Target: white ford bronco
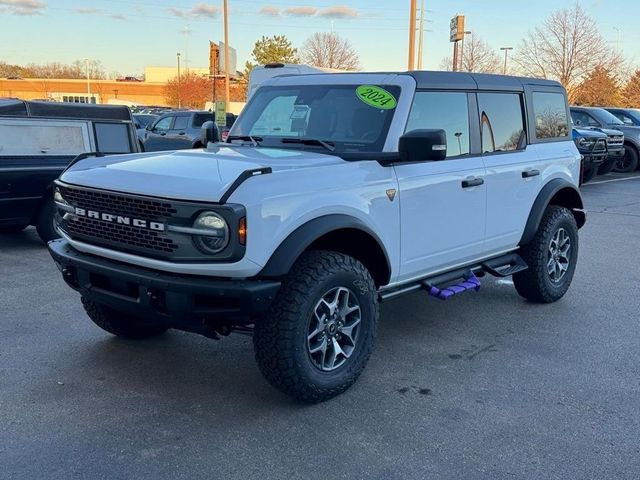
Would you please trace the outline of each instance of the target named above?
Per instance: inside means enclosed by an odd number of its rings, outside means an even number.
[[[581,158],[572,140],[565,90],[556,82],[516,77],[437,72],[296,75],[272,78],[257,90],[231,130],[226,143],[209,142],[206,149],[85,158],[72,164],[56,181],[57,226],[63,238],[49,243],[49,248],[68,285],[79,292],[87,314],[98,326],[113,334],[136,339],[159,335],[171,327],[216,338],[234,332],[252,334],[258,366],[272,385],[303,402],[319,402],[345,391],[360,375],[373,348],[380,302],[420,290],[441,301],[468,290],[479,290],[482,275],[511,276],[518,294],[533,302],[555,302],[565,294],[572,280],[578,256],[578,230],[586,221],[578,186]]]

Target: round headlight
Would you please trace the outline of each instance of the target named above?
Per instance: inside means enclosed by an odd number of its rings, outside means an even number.
[[[592,146],[595,142],[595,140],[590,138],[581,137],[578,141],[578,145],[583,148],[587,148]]]
[[[193,228],[201,231],[202,233],[194,236],[195,245],[204,253],[209,254],[216,254],[222,251],[229,243],[229,229],[227,223],[224,218],[214,212],[206,211],[198,215],[193,225]]]

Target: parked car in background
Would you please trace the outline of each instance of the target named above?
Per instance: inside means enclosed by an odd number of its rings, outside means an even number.
[[[171,111],[160,116],[152,123],[147,126],[142,143],[143,150],[148,152],[152,151],[175,150],[198,148],[204,147],[201,128],[204,123],[208,121],[214,121],[214,113],[206,111]]]
[[[605,161],[607,157],[607,134],[593,129],[574,128],[572,135],[577,148],[582,156],[581,183],[585,183],[593,179],[598,172],[598,170]]]
[[[138,141],[142,151],[143,147],[143,142],[145,137],[146,129],[152,123],[157,119],[159,115],[147,114],[139,114],[135,113],[137,114],[133,114],[133,118],[136,130]]]
[[[139,147],[136,138],[133,119],[127,107],[83,104],[71,104],[30,102],[11,100],[0,102],[0,233],[19,232],[29,225],[35,225],[40,236],[45,242],[58,236],[53,224],[54,202],[52,191],[52,183],[75,157],[82,154],[87,156],[139,152]]]
[[[638,167],[638,163],[640,148],[640,127],[634,126],[626,125],[615,116],[604,108],[590,107],[571,107],[571,115],[575,125],[582,128],[593,127],[607,129],[614,129],[623,133],[624,137],[623,143],[624,151],[624,155],[621,155],[614,168],[615,171],[624,173],[633,171]]]
[[[221,141],[225,142],[227,138],[230,130],[238,116],[232,113],[226,113],[226,125],[223,127],[218,127],[220,131],[220,137]]]
[[[597,130],[607,135],[607,156],[605,160],[598,170],[598,175],[604,175],[609,173],[615,169],[618,164],[625,156],[624,137],[624,133],[620,130],[609,128],[597,128]]]
[[[640,126],[640,109],[626,108],[612,108],[608,107],[604,108],[615,116],[626,125],[631,126]]]

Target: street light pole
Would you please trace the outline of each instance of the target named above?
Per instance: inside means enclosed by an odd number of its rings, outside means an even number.
[[[181,108],[181,85],[180,64],[180,54],[178,51],[177,56],[177,71],[178,91],[178,108]]]
[[[410,8],[409,31],[409,42],[408,65],[408,70],[413,70],[415,67],[415,43],[416,23],[417,19],[416,16],[417,4],[417,0],[410,0]]]
[[[507,66],[508,52],[511,50],[513,50],[513,47],[501,47],[500,50],[504,51],[505,56],[504,59],[504,63],[503,74],[505,74],[506,76],[507,70]]]
[[[224,29],[224,52],[225,86],[225,109],[229,108],[230,95],[229,78],[229,55],[228,32],[228,9],[227,0],[224,0],[223,5]]]

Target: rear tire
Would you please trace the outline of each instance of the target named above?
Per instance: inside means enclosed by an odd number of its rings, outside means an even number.
[[[35,225],[39,236],[45,243],[55,239],[60,238],[60,235],[55,228],[54,222],[55,212],[54,202],[52,197],[48,197],[41,205],[36,217]]]
[[[618,160],[613,170],[619,173],[629,173],[635,170],[638,166],[638,154],[637,150],[633,147],[629,145],[625,145],[625,156]]]
[[[365,367],[373,347],[379,313],[376,285],[367,270],[358,260],[343,254],[325,251],[311,251],[302,255],[285,279],[269,312],[260,320],[256,322],[253,339],[256,359],[259,367],[266,379],[276,388],[302,402],[315,403],[327,400],[347,390],[357,379]]]
[[[165,326],[144,323],[144,320],[115,310],[82,297],[81,300],[86,313],[95,324],[102,329],[114,335],[130,339],[142,339],[149,338],[161,335],[168,330]]]
[[[578,230],[575,218],[568,208],[556,206],[549,206],[545,212],[535,235],[531,242],[521,248],[519,253],[530,268],[514,275],[513,279],[516,290],[523,297],[531,301],[541,303],[551,303],[560,299],[567,291],[571,283],[575,271],[578,255]]]

